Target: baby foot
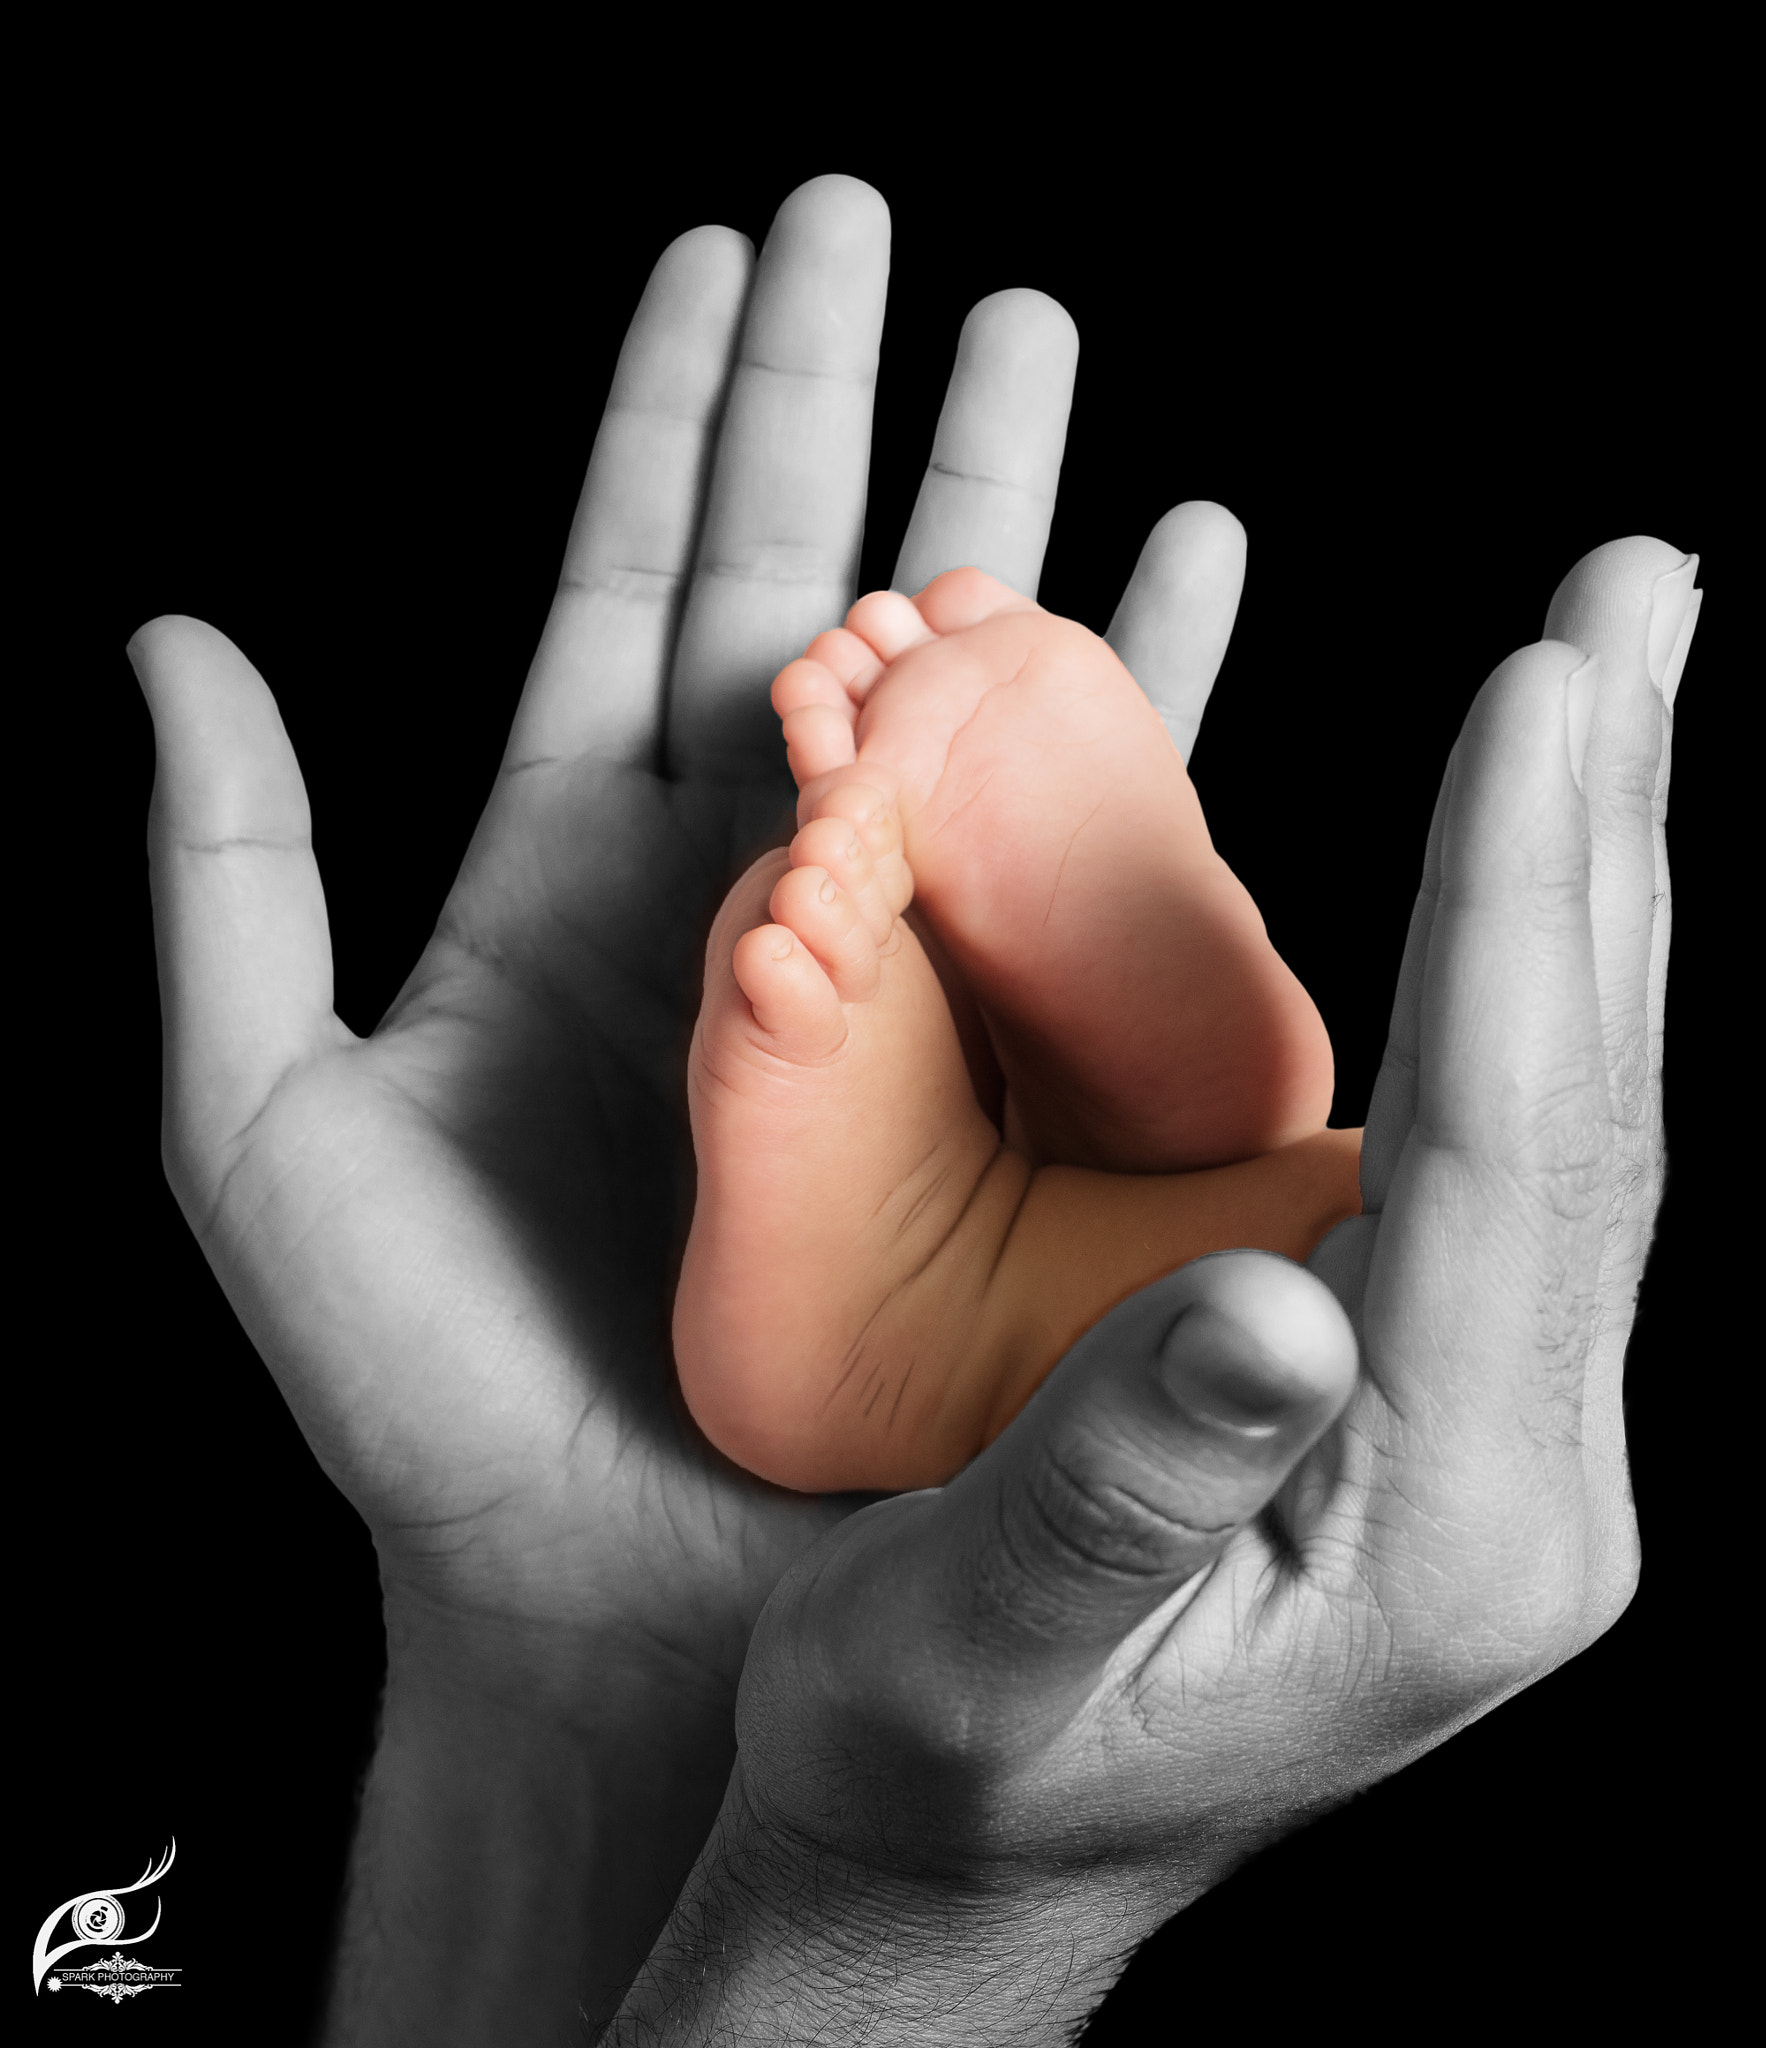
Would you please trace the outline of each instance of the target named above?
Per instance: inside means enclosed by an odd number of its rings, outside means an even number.
[[[1254,1161],[1191,1174],[1118,1176],[1057,1164],[1035,1169],[981,1109],[936,970],[898,912],[913,889],[896,811],[877,791],[849,780],[824,794],[788,849],[758,861],[727,898],[709,940],[705,993],[689,1059],[689,1098],[698,1171],[696,1206],[674,1310],[675,1352],[684,1398],[710,1440],[751,1471],[800,1491],[919,1487],[946,1480],[1000,1431],[1080,1334],[1116,1303],[1163,1273],[1209,1251],[1252,1244],[1300,1258],[1356,1204],[1357,1133],[1324,1132]]]
[[[799,831],[788,850],[758,860],[726,899],[709,939],[705,992],[689,1058],[689,1102],[698,1172],[695,1212],[674,1310],[675,1353],[684,1397],[706,1435],[747,1469],[805,1491],[923,1485],[928,1465],[954,1471],[981,1443],[998,1371],[975,1341],[986,1276],[1032,1176],[1028,1162],[1007,1150],[977,1102],[937,973],[897,913],[910,890],[896,818],[876,794],[853,785]]]
[[[1314,1005],[1271,945],[1253,900],[1213,849],[1194,788],[1160,719],[1106,642],[972,568],[944,573],[914,599],[883,591],[866,596],[778,676],[772,689],[800,792],[799,821],[815,821],[855,781],[870,786],[897,809],[918,910],[977,1003],[1006,1081],[1008,1132],[1036,1158],[1139,1172],[1217,1165],[1270,1152],[1324,1127],[1334,1085],[1330,1043]]]

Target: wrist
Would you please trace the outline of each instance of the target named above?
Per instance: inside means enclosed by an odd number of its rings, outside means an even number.
[[[364,1790],[336,1968],[330,2040],[378,2039],[388,2032],[437,2044],[570,2036],[608,2018],[657,1934],[715,1814],[733,1754],[732,1683],[609,1630],[552,1628],[440,1608],[387,1586],[388,1668],[377,1745]]]
[[[864,2039],[873,2048],[1032,2048],[1071,2041],[1162,1913],[1144,1915],[1091,1872],[1048,1871],[1029,1878],[1017,1861],[991,1881],[968,1874],[886,1872],[760,1822],[748,1803],[737,1765],[716,1824],[667,1925],[604,2039],[605,2048],[776,2040]]]

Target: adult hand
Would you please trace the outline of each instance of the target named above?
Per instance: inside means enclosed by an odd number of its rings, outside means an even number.
[[[1363,1148],[1365,1212],[1321,1245],[1310,1273],[1260,1253],[1223,1254],[1188,1267],[1126,1303],[1080,1342],[995,1445],[948,1486],[868,1506],[797,1563],[759,1620],[738,1704],[739,1758],[718,1827],[609,2039],[1007,2043],[1068,2040],[1141,1939],[1263,1842],[1410,1760],[1591,1642],[1626,1606],[1638,1569],[1619,1408],[1624,1346],[1660,1189],[1660,1029],[1667,948],[1664,819],[1670,709],[1696,613],[1695,562],[1652,540],[1602,548],[1575,568],[1552,602],[1545,640],[1506,661],[1480,692],[1447,769]]]
[[[489,802],[432,939],[381,1026],[362,1039],[334,1016],[327,921],[301,777],[268,688],[224,637],[191,619],[157,619],[132,644],[159,746],[150,842],[165,1029],[165,1160],[183,1211],[323,1465],[373,1529],[387,1601],[389,1684],[352,1877],[334,2020],[340,2038],[535,2039],[609,2013],[654,1936],[716,1812],[731,1760],[733,1695],[753,1620],[782,1570],[850,1505],[784,1495],[727,1466],[672,1405],[666,1341],[670,1268],[691,1204],[682,1076],[709,920],[729,880],[790,815],[792,791],[767,693],[772,675],[853,598],[889,245],[886,208],[867,186],[830,176],[788,198],[759,257],[732,231],[696,229],[662,255],[626,339],[549,620]],[[1077,350],[1070,320],[1038,293],[1007,292],[971,313],[895,581],[907,590],[968,561],[1034,592],[1051,514]],[[1193,506],[1160,525],[1119,617],[1173,703],[1200,705],[1236,598],[1237,526]],[[1215,621],[1184,625],[1198,576]]]

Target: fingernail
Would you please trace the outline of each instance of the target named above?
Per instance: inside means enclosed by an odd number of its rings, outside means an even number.
[[[1665,664],[1661,680],[1661,688],[1665,709],[1672,711],[1685,664],[1702,606],[1703,591],[1695,588],[1691,592],[1672,650]]]
[[[1206,1304],[1198,1304],[1181,1315],[1161,1346],[1159,1368],[1170,1392],[1190,1417],[1259,1441],[1277,1435],[1295,1405],[1289,1390],[1272,1381],[1261,1347],[1242,1325]]]
[[[1598,668],[1597,658],[1589,654],[1567,680],[1566,692],[1567,733],[1570,769],[1578,791],[1583,788],[1583,771],[1592,719]]]
[[[1694,587],[1698,563],[1697,555],[1689,555],[1680,565],[1657,578],[1651,590],[1651,608],[1647,644],[1647,663],[1651,681],[1666,692],[1666,677],[1695,594]]]

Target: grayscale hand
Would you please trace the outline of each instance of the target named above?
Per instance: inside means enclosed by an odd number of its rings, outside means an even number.
[[[1027,2044],[1069,2042],[1141,1939],[1260,1844],[1421,1754],[1588,1644],[1618,1617],[1634,1589],[1638,1551],[1622,1443],[1621,1365],[1661,1186],[1660,1068],[1668,893],[1664,835],[1671,708],[1696,616],[1695,560],[1641,538],[1601,548],[1574,568],[1550,605],[1546,640],[1510,657],[1480,691],[1450,760],[1435,817],[1362,1157],[1365,1213],[1327,1238],[1306,1270],[1254,1251],[1201,1259],[1126,1302],[1082,1339],[997,1441],[947,1486],[868,1505],[792,1568],[758,1622],[738,1704],[740,1755],[718,1826],[609,2040]]]
[[[550,2038],[543,2029],[613,2010],[715,1817],[732,1756],[732,1698],[753,1622],[781,1572],[850,1505],[780,1494],[719,1460],[671,1402],[666,1340],[670,1265],[691,1208],[681,1075],[711,915],[731,879],[790,812],[793,793],[767,694],[772,675],[854,597],[888,253],[888,213],[868,186],[828,176],[787,199],[758,259],[733,231],[696,229],[661,256],[626,339],[545,631],[490,798],[430,942],[379,1028],[360,1038],[334,1015],[327,918],[302,778],[268,687],[221,634],[190,619],[156,619],[131,644],[159,748],[150,845],[165,1027],[165,1163],[186,1217],[322,1464],[372,1528],[383,1572],[391,1660],[382,1739],[367,1791],[336,1997],[336,2038],[375,2037],[376,2013],[423,2041]],[[971,313],[895,581],[906,591],[969,561],[1034,592],[1054,500],[1077,348],[1070,320],[1028,290],[998,294]],[[1182,507],[1156,529],[1114,631],[1137,638],[1152,686],[1199,714],[1237,594],[1238,527],[1212,507]],[[424,711],[434,647],[385,685]],[[1210,629],[1175,617],[1199,579],[1223,619]]]

